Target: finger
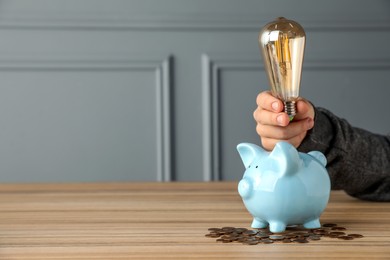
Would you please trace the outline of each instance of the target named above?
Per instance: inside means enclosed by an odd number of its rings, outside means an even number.
[[[288,140],[293,138],[307,131],[312,128],[314,123],[312,119],[308,118],[303,120],[291,122],[287,127],[275,126],[269,125],[257,124],[256,129],[257,133],[263,138],[268,138],[280,140]]]
[[[266,110],[276,112],[282,112],[284,108],[283,105],[282,101],[272,95],[270,91],[262,91],[257,97],[256,102],[259,107]]]
[[[277,142],[277,140],[268,138],[261,138],[261,144],[264,149],[268,151],[272,151],[274,148]]]
[[[256,122],[263,125],[282,126],[287,126],[289,123],[289,118],[287,114],[283,112],[278,113],[267,111],[269,110],[259,109],[259,108],[254,111],[253,116]]]
[[[297,112],[297,113],[294,118],[294,120],[301,120],[309,117],[313,119],[314,117],[314,109],[311,103],[304,99],[299,99],[296,104]]]

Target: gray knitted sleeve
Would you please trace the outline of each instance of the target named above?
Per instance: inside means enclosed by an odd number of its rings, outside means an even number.
[[[310,130],[298,150],[306,153],[313,150],[321,151],[326,156],[328,161],[327,168],[331,179],[332,189],[342,189],[352,196],[362,199],[380,201],[390,201],[390,136],[386,136],[372,133],[362,129],[351,126],[346,120],[339,118],[326,109],[320,108],[315,108],[315,121],[314,128]]]

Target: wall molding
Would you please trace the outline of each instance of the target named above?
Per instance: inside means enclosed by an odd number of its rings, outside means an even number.
[[[222,71],[232,70],[237,71],[241,70],[250,71],[252,70],[260,72],[265,69],[260,57],[256,58],[247,54],[239,54],[235,55],[227,54],[212,54],[214,55],[203,54],[201,58],[202,76],[202,89],[203,109],[202,113],[203,121],[203,181],[221,181],[220,162],[221,164],[220,137],[221,136],[220,129],[220,91],[222,87],[221,82],[220,75]],[[361,60],[348,59],[342,60],[322,60],[305,60],[303,70],[314,71],[319,71],[330,70],[334,71],[341,70],[390,70],[390,59],[375,60],[371,59]]]
[[[134,57],[132,58],[127,58],[135,55],[124,54],[119,56],[113,55],[112,57],[95,55],[88,57],[80,55],[71,55],[54,57],[49,54],[41,55],[10,56],[10,54],[0,57],[0,71],[34,71],[38,70],[75,71],[132,71],[137,70],[153,72],[155,78],[156,104],[157,125],[156,130],[156,147],[157,157],[156,180],[167,182],[173,180],[172,159],[172,141],[171,116],[172,114],[171,107],[173,64],[173,56],[169,56],[164,58],[151,57],[146,55],[141,58]],[[39,58],[44,56],[45,59]]]
[[[222,181],[220,169],[221,160],[220,151],[220,100],[219,98],[221,85],[220,80],[220,74],[222,70],[227,70],[231,69],[236,70],[264,70],[264,66],[259,59],[236,57],[235,58],[230,55],[212,55],[212,59],[208,54],[203,54],[201,58],[202,76],[202,91],[203,109],[202,113],[203,123],[203,181]]]
[[[155,68],[156,82],[156,112],[158,116],[157,129],[157,156],[158,160],[157,167],[157,180],[166,182],[173,181],[174,179],[172,163],[173,159],[172,146],[172,117],[171,119],[172,111],[171,102],[173,83],[172,74],[173,76],[173,57],[170,56],[165,59]]]
[[[0,15],[0,28],[11,29],[73,29],[118,30],[159,30],[163,29],[168,30],[235,30],[253,30],[258,31],[265,24],[270,21],[265,19],[270,15],[263,13],[230,13],[208,12],[174,12],[164,13],[160,12],[150,13],[110,12],[100,11],[93,14],[90,12],[71,12],[73,11],[62,12],[50,10],[51,11],[33,11],[25,12],[19,11],[8,12]],[[378,16],[368,18],[360,16],[346,17],[344,15],[320,16],[300,14],[297,18],[307,31],[336,30],[354,30],[365,31],[367,30],[386,31],[390,30],[390,21],[388,17]]]

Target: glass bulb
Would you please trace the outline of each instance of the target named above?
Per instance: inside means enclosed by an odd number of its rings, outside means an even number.
[[[273,95],[284,102],[285,110],[291,121],[296,113],[296,101],[299,96],[299,91],[305,46],[305,33],[303,27],[296,22],[283,17],[279,17],[273,22],[266,24],[259,33],[259,44]]]

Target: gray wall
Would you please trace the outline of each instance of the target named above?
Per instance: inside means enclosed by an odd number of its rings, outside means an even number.
[[[307,46],[301,88],[301,95],[347,119],[354,125],[382,134],[389,133],[390,126],[388,102],[390,94],[390,2],[382,0],[362,1],[285,1],[185,0],[133,0],[129,1],[77,0],[7,0],[0,3],[0,182],[129,181],[143,180],[150,181],[239,180],[244,169],[235,148],[238,143],[245,141],[259,143],[252,117],[257,93],[268,88],[257,42],[258,31],[266,23],[279,16],[295,19],[303,25],[307,33]]]

